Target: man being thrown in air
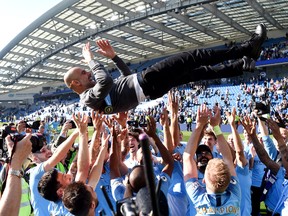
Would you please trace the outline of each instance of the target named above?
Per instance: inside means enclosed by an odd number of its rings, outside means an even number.
[[[116,64],[122,75],[117,79],[113,80],[111,76],[100,63],[94,60],[94,57],[90,49],[90,45],[88,42],[83,48],[82,53],[85,60],[88,64],[93,74],[79,67],[72,67],[64,76],[64,81],[67,86],[79,95],[82,103],[95,110],[109,114],[127,111],[135,107],[147,98],[154,99],[161,97],[174,87],[191,82],[202,80],[236,76],[242,75],[244,69],[250,71],[254,69],[255,63],[260,54],[262,44],[265,40],[267,36],[266,28],[264,24],[259,24],[256,29],[251,38],[241,44],[220,50],[202,49],[180,53],[165,59],[153,65],[142,72],[133,74],[125,64],[115,53],[108,41],[104,40],[100,40],[96,42],[99,48],[98,53],[112,59]],[[235,59],[234,63],[222,64],[218,64],[231,59]]]

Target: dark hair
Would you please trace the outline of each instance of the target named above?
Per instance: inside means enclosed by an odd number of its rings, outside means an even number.
[[[81,216],[87,216],[92,203],[92,199],[93,199],[91,194],[87,189],[84,183],[82,182],[74,182],[66,187],[64,191],[63,198],[62,198],[64,206],[68,209],[68,211],[74,215]]]
[[[136,196],[136,204],[141,215],[149,215],[152,211],[153,210],[152,206],[150,193],[147,187],[144,187],[140,189]],[[157,197],[158,204],[160,208],[159,207],[159,212],[161,216],[164,216],[169,215],[169,209],[166,196],[165,195],[161,189]]]
[[[129,178],[128,179],[133,191],[133,192],[137,193],[140,189],[146,186],[146,182],[145,178],[144,167],[143,165],[137,165],[133,167],[133,168],[129,174]]]
[[[204,136],[213,136],[216,141],[217,139],[217,138],[215,134],[212,130],[205,130],[204,132]]]
[[[134,128],[134,129],[129,130],[128,135],[134,137],[137,141],[138,143],[139,141],[139,136],[142,132],[142,130],[138,128]]]
[[[197,155],[203,153],[201,152],[206,151],[209,152],[213,157],[213,155],[210,148],[208,148],[210,147],[204,144],[200,145],[199,145],[196,150],[196,153]]]
[[[60,199],[57,194],[57,190],[61,187],[61,184],[57,181],[58,171],[55,169],[52,170],[47,172],[43,175],[38,184],[38,190],[41,196],[46,199],[50,201],[54,201],[55,202],[59,200]]]

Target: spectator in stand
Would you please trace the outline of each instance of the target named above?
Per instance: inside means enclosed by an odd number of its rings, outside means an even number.
[[[44,126],[44,131],[43,133],[46,139],[47,144],[50,144],[51,141],[50,134],[48,119],[49,118],[45,117],[45,120],[41,120],[40,123],[40,125]]]
[[[59,130],[60,125],[60,121],[58,121],[58,117],[56,116],[54,116],[54,118],[52,122],[50,124],[51,130],[55,130],[53,131],[58,132]]]
[[[188,115],[187,119],[186,120],[186,130],[188,131],[192,131],[192,120],[191,115]]]

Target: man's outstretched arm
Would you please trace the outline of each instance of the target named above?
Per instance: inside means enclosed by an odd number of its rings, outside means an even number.
[[[105,135],[102,135],[101,141],[101,145],[99,154],[92,168],[88,178],[88,185],[89,185],[94,189],[95,189],[101,176],[104,162],[105,156],[108,150],[108,144],[109,136]]]
[[[247,115],[242,122],[241,120],[241,123],[248,134],[251,137],[253,145],[260,160],[267,168],[271,170],[271,172],[275,175],[277,174],[280,168],[280,165],[270,158],[263,145],[260,143],[256,133],[256,125],[255,121],[252,121]]]
[[[65,157],[72,146],[75,140],[78,136],[78,129],[75,129],[71,135],[59,146],[50,158],[46,161],[45,161],[43,166],[45,171],[46,172],[52,169]]]
[[[114,63],[117,68],[121,74],[121,75],[126,76],[130,75],[132,73],[126,63],[118,56],[117,55],[108,40],[99,39],[101,40],[97,40],[96,43],[99,48],[96,52],[106,57],[111,59]]]
[[[229,168],[231,175],[232,176],[236,176],[236,171],[235,171],[233,158],[229,145],[226,140],[224,136],[221,131],[220,127],[221,119],[220,111],[219,107],[214,107],[214,116],[211,116],[210,119],[210,125],[213,127],[213,131],[217,138],[219,149],[223,156],[223,159]]]
[[[154,140],[156,145],[158,148],[161,155],[163,159],[163,161],[166,165],[165,166],[162,170],[162,172],[164,172],[170,176],[171,177],[174,167],[174,161],[171,155],[164,145],[163,144],[158,136],[157,137],[156,130],[156,124],[155,120],[152,116],[148,116],[147,123],[147,128],[143,130],[146,132],[147,136],[148,135]]]
[[[109,73],[106,70],[103,65],[98,62],[94,60],[94,56],[92,52],[90,46],[90,42],[86,43],[82,50],[82,54],[84,58],[84,60],[88,65],[92,71],[95,78],[96,83],[94,87],[93,86],[93,91],[96,98],[102,98],[104,99],[109,93],[113,85],[113,79]]]
[[[73,120],[75,123],[79,131],[79,146],[77,162],[77,173],[74,181],[78,181],[85,182],[88,176],[89,170],[90,160],[88,150],[88,127],[87,129],[88,123],[88,116],[84,114],[80,115],[80,113],[78,113],[77,118],[73,113]]]
[[[196,163],[194,158],[196,151],[197,148],[200,141],[201,134],[203,131],[208,122],[208,118],[210,114],[210,113],[206,105],[202,105],[200,109],[200,106],[197,111],[196,126],[189,139],[187,143],[187,145],[183,154],[183,169],[184,181],[186,181],[192,178],[198,178],[198,171]]]
[[[233,137],[233,142],[235,150],[236,155],[236,159],[238,166],[243,167],[245,167],[246,166],[248,162],[244,154],[244,147],[243,147],[241,139],[236,127],[235,119],[236,115],[236,111],[235,106],[230,114],[229,112],[226,112],[226,116],[228,120],[231,127],[231,129]]]

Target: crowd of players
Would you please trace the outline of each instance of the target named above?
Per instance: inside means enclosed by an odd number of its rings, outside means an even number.
[[[15,185],[5,184],[10,178],[21,181],[21,186],[17,192],[22,195],[19,215],[28,215],[32,212],[36,215],[64,215],[68,214],[81,215],[95,214],[104,215],[112,215],[118,211],[126,213],[131,211],[144,214],[148,214],[157,210],[151,203],[149,185],[145,178],[145,168],[143,158],[143,147],[149,146],[156,184],[161,180],[161,185],[158,194],[158,215],[204,215],[208,214],[247,215],[259,215],[261,201],[265,202],[267,215],[287,215],[287,205],[288,199],[286,178],[288,130],[284,124],[279,126],[279,120],[270,116],[261,109],[255,110],[253,115],[247,115],[240,119],[244,129],[244,140],[241,139],[236,127],[236,108],[225,113],[231,128],[232,133],[225,139],[221,131],[221,124],[220,107],[209,107],[204,104],[199,106],[196,117],[196,126],[187,143],[183,142],[178,120],[179,99],[175,90],[168,93],[168,101],[160,115],[160,122],[163,128],[162,136],[157,132],[154,118],[148,115],[146,119],[147,125],[138,125],[130,119],[127,112],[119,113],[108,118],[96,112],[91,113],[94,131],[92,136],[88,136],[88,116],[79,114],[73,117],[76,127],[71,134],[67,132],[71,130],[71,122],[66,122],[61,128],[60,134],[56,142],[48,144],[44,138],[42,142],[32,142],[29,150],[23,151],[31,136],[27,133],[23,140],[16,141],[17,145],[15,150],[15,138],[7,135],[6,141],[12,154],[11,163],[5,163],[1,170],[2,175],[1,182],[4,200],[6,191],[15,190]],[[19,134],[25,135],[27,130],[25,121],[19,121],[16,128]],[[9,175],[14,169],[23,171],[20,176]],[[18,157],[22,158],[15,167],[14,162]],[[41,137],[39,129],[37,137]],[[74,143],[78,137],[78,144]],[[6,209],[1,206],[2,212]],[[147,137],[148,142],[144,142]]]

